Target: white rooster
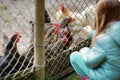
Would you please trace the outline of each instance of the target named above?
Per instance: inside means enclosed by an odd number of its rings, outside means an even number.
[[[57,21],[61,22],[64,18],[66,18],[70,17],[73,13],[74,12],[70,11],[70,9],[64,6],[66,5],[63,3],[61,3],[60,8],[56,13],[55,16]]]
[[[60,20],[63,20],[65,18],[72,17],[73,20],[71,24],[70,25],[74,26],[78,25],[79,26],[83,26],[83,27],[87,25],[89,25],[94,26],[95,20],[95,5],[90,5],[84,9],[81,13],[76,12],[72,12],[69,8],[65,7],[65,4],[63,3],[61,3],[61,6],[59,10],[58,9],[58,13],[57,11],[55,16],[57,21],[60,22],[62,21]]]

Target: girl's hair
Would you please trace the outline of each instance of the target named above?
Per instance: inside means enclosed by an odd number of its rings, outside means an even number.
[[[96,37],[97,36],[106,29],[111,22],[118,21],[120,20],[120,0],[99,0],[98,5],[97,3],[96,16],[96,23],[95,27],[96,29],[96,33],[92,41],[92,44],[90,45],[93,45],[95,41]]]

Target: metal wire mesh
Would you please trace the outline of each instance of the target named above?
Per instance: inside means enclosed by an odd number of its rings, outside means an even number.
[[[83,27],[87,25],[91,25],[94,29],[95,23],[95,10],[97,1],[95,0],[50,0],[46,0],[46,7],[48,11],[52,22],[54,22],[59,23],[62,27],[62,28],[68,27],[69,36],[67,36],[69,42],[68,44],[70,45],[64,45],[68,47],[66,48],[65,49],[63,44],[59,39],[56,41],[56,35],[53,33],[51,36],[46,33],[47,37],[47,38],[45,37],[47,47],[45,47],[46,53],[45,51],[46,59],[46,71],[52,78],[53,79],[57,79],[62,76],[63,76],[72,71],[71,66],[69,60],[69,55],[74,51],[78,51],[82,48],[86,46],[90,46],[91,41],[88,40],[87,37],[88,36],[83,29]],[[65,18],[71,18],[72,18],[72,21],[70,23],[68,19],[68,24],[64,22],[66,21]],[[61,28],[60,30],[62,30]]]
[[[33,43],[30,43],[30,36],[32,35],[31,30],[31,24],[30,26],[29,21],[34,20],[34,4],[32,0],[0,0],[0,31],[2,35],[1,36],[1,43],[0,45],[2,45],[1,48],[0,66],[0,78],[4,80],[9,79],[16,79],[20,77],[20,76],[25,78],[23,79],[27,79],[24,76],[29,73],[33,72],[32,68],[33,70],[34,65],[32,65],[31,64],[33,64],[33,54],[28,60],[28,56],[30,48],[28,47]],[[19,32],[22,37],[21,38],[19,43],[17,45],[15,41],[12,43],[11,38],[15,32]],[[14,51],[15,48],[17,48],[18,49]],[[16,40],[18,38],[14,39]],[[17,47],[14,46],[18,45],[17,46]],[[7,45],[9,44],[10,46]],[[8,46],[9,48],[6,47]],[[30,65],[31,65],[32,66],[28,66]],[[11,42],[10,44],[10,40]]]
[[[45,63],[46,73],[53,79],[59,79],[61,74],[63,76],[67,74],[65,71],[69,72],[70,69],[71,71],[71,66],[69,62],[69,55],[74,51],[79,51],[82,47],[91,45],[90,44],[90,42],[87,38],[87,36],[83,29],[84,26],[89,25],[93,26],[94,29],[95,19],[95,12],[96,0],[45,0],[45,9],[48,13],[51,21],[50,23],[45,23],[45,32],[44,30],[45,35],[44,39],[45,45],[44,43],[45,49]],[[33,29],[34,27],[34,0],[0,0],[0,34],[1,38],[0,45],[1,49],[0,52],[2,53],[0,59],[0,67],[1,65],[0,72],[0,76],[3,80],[10,79],[18,79],[22,77],[23,78],[27,80],[30,73],[34,71],[33,59],[34,51],[33,41],[34,33]],[[11,39],[11,37],[16,31],[20,33],[21,37],[20,41],[17,45],[17,51],[14,51],[14,45],[16,45],[16,42],[14,42],[12,47],[9,51],[7,56],[5,55],[6,47]],[[63,13],[59,12],[62,6],[66,7],[68,11],[69,12]],[[16,58],[16,54],[17,56],[19,52],[19,57]],[[5,64],[3,69],[3,63]],[[10,58],[10,59],[7,58],[11,57]]]

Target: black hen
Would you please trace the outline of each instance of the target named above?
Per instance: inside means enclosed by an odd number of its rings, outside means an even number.
[[[25,59],[25,56],[19,54],[17,50],[17,44],[19,41],[21,36],[20,35],[17,31],[11,38],[7,46],[6,45],[6,49],[4,53],[4,57],[3,55],[0,59],[0,77],[7,75],[8,73],[11,74],[17,72],[19,69],[20,71],[26,68],[28,64],[28,67],[32,66],[34,64],[30,63],[29,65],[29,61]]]
[[[45,23],[50,23],[51,21],[51,20],[47,11],[46,9],[45,12]]]
[[[59,38],[63,36],[61,35],[66,35],[66,36],[68,40],[68,41],[63,49],[65,50],[69,48],[73,40],[73,35],[72,37],[71,32],[69,28],[69,24],[74,20],[70,17],[68,18],[66,18],[62,20],[60,24],[61,30],[59,34],[58,35]]]
[[[45,8],[44,20],[45,18],[44,23],[51,23],[51,20],[47,10]],[[33,28],[34,26],[34,22],[32,21],[28,22],[32,25]]]

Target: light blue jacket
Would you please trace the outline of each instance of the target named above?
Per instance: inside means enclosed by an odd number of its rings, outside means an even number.
[[[85,62],[86,66],[90,68],[91,80],[120,80],[120,21],[115,21],[117,22],[114,22],[110,24],[110,28],[105,31],[98,36],[97,37],[93,47],[91,49],[87,48],[83,48],[83,52],[84,50],[89,53],[86,54],[82,56],[84,56],[83,58]],[[93,30],[90,34],[90,37],[91,39],[94,34],[94,31]]]

